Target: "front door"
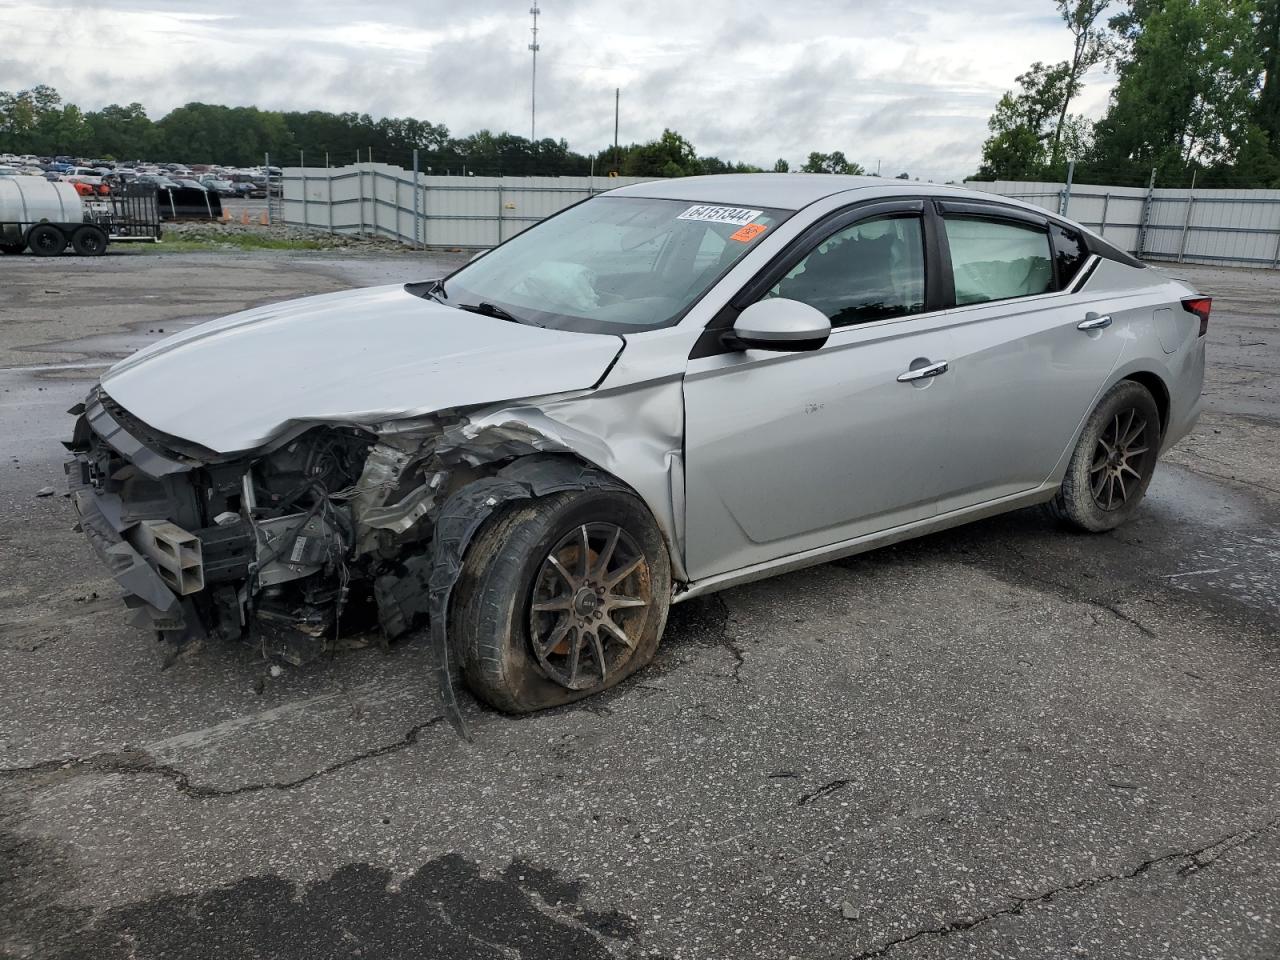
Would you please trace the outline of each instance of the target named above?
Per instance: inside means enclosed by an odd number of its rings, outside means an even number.
[[[685,379],[686,563],[695,580],[833,544],[932,516],[945,482],[940,454],[953,393],[946,374],[912,378],[912,372],[947,361],[951,342],[945,314],[930,310],[926,295],[923,221],[918,213],[873,216],[837,230],[820,241],[765,294],[804,301],[822,310],[832,319],[833,333],[822,349],[807,353],[779,353],[756,350],[726,352],[691,360]]]

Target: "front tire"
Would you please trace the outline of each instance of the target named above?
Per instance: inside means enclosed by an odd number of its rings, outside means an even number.
[[[1154,472],[1162,436],[1159,410],[1149,391],[1135,381],[1123,380],[1106,393],[1087,421],[1075,448],[1060,490],[1048,505],[1051,515],[1088,532],[1103,532],[1117,527],[1131,518],[1144,496]]]
[[[524,713],[573,702],[613,686],[652,661],[665,625],[671,593],[670,563],[663,537],[646,508],[636,497],[611,490],[569,491],[531,501],[514,503],[488,520],[467,551],[451,612],[449,633],[468,687],[480,698],[505,713]]]

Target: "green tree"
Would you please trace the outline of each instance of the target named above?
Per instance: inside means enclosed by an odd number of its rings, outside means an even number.
[[[82,118],[77,107],[64,107],[61,97],[55,89],[46,85],[38,85],[30,89],[16,92],[0,91],[0,148],[7,152],[24,153],[41,153],[64,152],[73,148],[72,143],[61,146],[57,138],[62,134],[79,139],[83,135]]]
[[[73,104],[65,104],[60,108],[48,111],[42,119],[40,127],[40,139],[36,145],[40,153],[53,153],[64,152],[78,157],[92,152],[92,129],[79,107]]]
[[[16,92],[0,91],[0,151],[8,152],[249,165],[260,164],[267,152],[275,164],[296,164],[300,150],[308,164],[346,164],[366,157],[407,167],[418,150],[420,169],[437,173],[466,171],[482,175],[582,175],[617,170],[639,176],[681,176],[703,172],[759,172],[758,166],[711,157],[699,158],[691,142],[669,129],[656,140],[615,150],[610,146],[591,156],[571,150],[566,140],[549,138],[533,141],[515,134],[482,130],[464,137],[453,137],[446,126],[410,117],[374,118],[367,114],[314,111],[281,113],[248,106],[188,103],[152,123],[141,104],[114,104],[84,115],[48,85]]]
[[[1231,165],[1253,135],[1255,102],[1262,66],[1255,35],[1255,0],[1166,0],[1158,5],[1150,0],[1135,0],[1127,14],[1113,19],[1124,44],[1118,64],[1119,79],[1107,114],[1096,126],[1096,158],[1112,164],[1131,164],[1136,170],[1154,167],[1165,177],[1180,175],[1190,164]]]
[[[848,161],[842,151],[835,151],[829,154],[814,151],[810,153],[805,163],[801,168],[801,172],[858,175],[864,175],[865,171],[859,163]]]
[[[629,147],[623,163],[622,173],[626,176],[648,176],[677,177],[698,174],[702,169],[693,146],[688,140],[676,132],[665,128],[661,137],[656,140],[637,146]]]
[[[136,102],[125,106],[111,104],[98,111],[86,114],[86,121],[90,128],[93,146],[90,152],[97,156],[108,156],[123,159],[141,159],[151,153],[154,136],[153,125],[141,104]]]
[[[775,163],[773,167],[773,172],[782,173],[787,173],[791,170],[787,159],[779,158]]]
[[[1064,149],[1063,134],[1068,125],[1068,111],[1071,101],[1081,91],[1083,77],[1086,72],[1109,56],[1111,48],[1106,32],[1095,24],[1111,0],[1056,0],[1058,11],[1074,38],[1072,58],[1066,62],[1067,69],[1060,93],[1061,102],[1050,150],[1050,161],[1056,167],[1065,156],[1076,156]]]
[[[1260,14],[1258,20],[1257,45],[1264,77],[1256,109],[1256,119],[1261,130],[1268,136],[1272,151],[1280,154],[1280,0],[1259,0]]]
[[[1057,118],[1062,115],[1070,88],[1070,65],[1066,61],[1051,65],[1035,62],[1028,71],[1016,77],[1019,90],[1005,91],[988,123],[992,136],[983,144],[982,165],[978,175],[982,179],[1028,179],[1042,176],[1052,157],[1052,141],[1059,133]]]
[[[189,103],[172,111],[155,124],[154,150],[159,154],[155,159],[205,163],[228,163],[241,166],[261,163],[267,152],[285,161],[296,155],[292,136],[282,113],[260,110],[255,107],[235,107],[198,103]]]

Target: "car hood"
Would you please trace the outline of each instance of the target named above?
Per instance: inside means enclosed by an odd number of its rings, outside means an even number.
[[[549,330],[470,313],[410,294],[400,284],[319,296],[266,306],[204,323],[152,345],[113,366],[102,378],[103,390],[123,408],[154,429],[222,453],[251,450],[275,438],[297,422],[339,422],[368,424],[423,415],[440,410],[594,387],[625,345],[621,337]]]

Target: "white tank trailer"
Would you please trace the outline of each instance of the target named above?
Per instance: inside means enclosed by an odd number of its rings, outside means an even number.
[[[77,255],[96,256],[105,252],[108,242],[108,230],[91,217],[75,187],[69,183],[48,181],[40,178],[24,177],[0,177],[0,254],[18,254],[29,248],[35,255],[52,256],[62,254],[69,245]]]

